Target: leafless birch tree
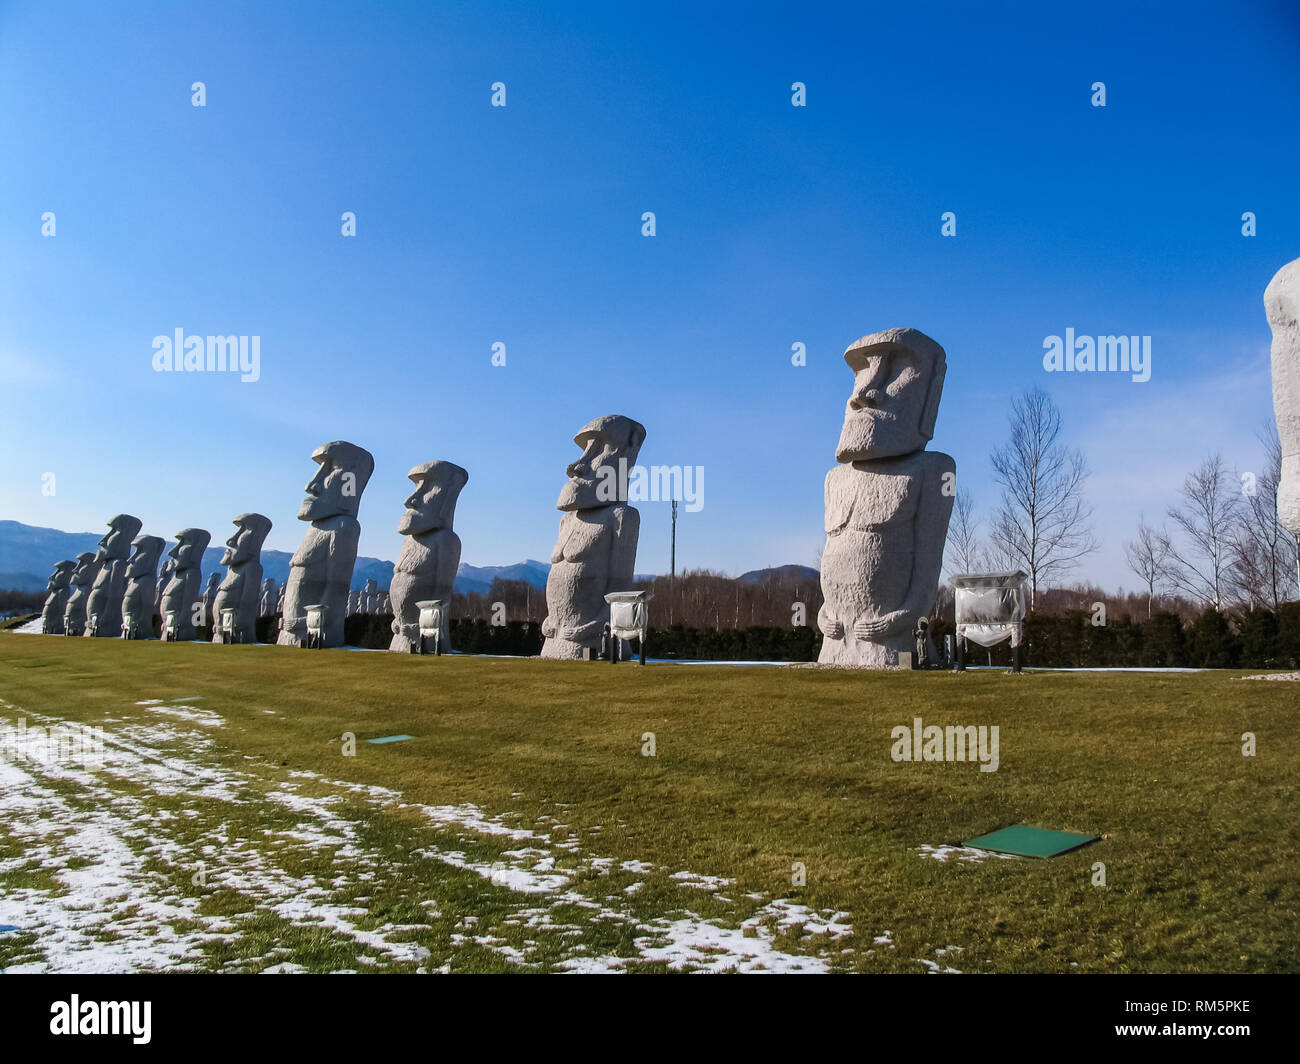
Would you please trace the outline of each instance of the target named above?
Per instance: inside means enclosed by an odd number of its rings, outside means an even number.
[[[1089,472],[1082,453],[1065,446],[1061,440],[1061,414],[1046,392],[1037,388],[1017,395],[1012,402],[1010,441],[993,452],[990,459],[1003,493],[992,523],[990,540],[994,551],[1022,567],[1030,579],[1030,610],[1035,608],[1038,590],[1051,580],[1076,567],[1082,558],[1099,547],[1088,523],[1091,512],[1082,491]]]

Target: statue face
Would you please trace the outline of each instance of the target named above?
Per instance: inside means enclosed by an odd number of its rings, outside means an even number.
[[[437,461],[413,468],[408,475],[415,485],[415,489],[404,501],[405,509],[396,530],[403,535],[414,535],[452,526],[458,495],[468,479],[467,471],[449,462]]]
[[[208,544],[209,538],[207,533],[192,529],[187,529],[178,533],[177,543],[168,552],[168,556],[172,561],[167,565],[167,569],[189,569],[201,564],[202,554]]]
[[[150,536],[144,536],[137,539],[133,545],[134,551],[130,558],[127,569],[127,578],[140,578],[157,572],[158,560],[165,542],[158,537]]]
[[[141,524],[138,520],[127,515],[118,515],[109,521],[109,532],[98,542],[97,560],[101,562],[126,558],[130,555],[133,540],[140,530]]]
[[[942,384],[942,368],[930,347],[942,354],[942,348],[912,330],[894,330],[862,339],[844,354],[855,375],[836,456],[841,463],[908,454],[922,449],[932,434],[932,406],[937,410],[937,394],[931,405],[932,389]],[[911,342],[901,337],[910,332],[928,343]]]
[[[58,563],[51,575],[47,584],[47,590],[51,592],[60,590],[68,587],[76,563],[68,561]]]
[[[318,447],[311,457],[318,463],[317,473],[305,488],[307,494],[297,515],[300,520],[317,521],[340,515],[356,516],[362,493],[373,469],[373,457],[363,449],[344,442],[334,442]]]
[[[236,531],[226,542],[226,549],[219,564],[226,566],[240,565],[256,559],[259,555],[263,542],[271,527],[270,521],[258,514],[246,514],[235,518]]]
[[[97,560],[97,554],[85,553],[78,556],[76,566],[71,575],[71,581],[72,585],[84,586],[89,584],[93,577]]]
[[[570,478],[563,488],[557,501],[557,510],[574,511],[604,506],[620,500],[615,497],[621,460],[625,460],[628,471],[635,464],[645,432],[641,425],[621,415],[612,415],[592,421],[574,439],[582,451],[581,457],[567,467],[566,474]]]

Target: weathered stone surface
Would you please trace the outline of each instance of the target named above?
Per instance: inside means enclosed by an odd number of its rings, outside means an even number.
[[[127,561],[131,554],[133,541],[140,531],[143,523],[133,515],[119,514],[109,521],[110,530],[99,542],[96,560],[99,566],[86,606],[86,624],[84,634],[88,637],[120,637],[122,624],[122,605],[127,583]]]
[[[1300,535],[1300,258],[1282,266],[1266,288],[1264,299],[1268,321],[1272,331],[1271,366],[1274,407],[1282,454],[1281,479],[1277,495],[1278,519],[1294,535]]]
[[[620,497],[618,489],[620,460],[628,470],[635,464],[646,433],[644,426],[624,415],[608,415],[590,422],[574,438],[583,455],[566,469],[569,477],[556,504],[563,513],[546,588],[548,614],[541,626],[545,640],[540,656],[547,658],[581,660],[584,648],[599,648],[610,610],[604,596],[610,592],[632,590],[640,513]]]
[[[160,598],[159,613],[166,631],[168,615],[173,614],[173,628],[166,633],[172,640],[191,641],[196,638],[196,606],[202,597],[202,561],[212,535],[206,529],[186,528],[177,533],[177,542],[168,553],[170,569],[165,568],[164,573],[170,572]]]
[[[43,606],[41,618],[43,634],[60,635],[64,633],[64,618],[68,600],[71,577],[78,563],[70,559],[57,563],[47,583],[47,597]]]
[[[394,615],[389,651],[408,653],[419,643],[420,601],[441,600],[447,605],[441,612],[440,637],[443,652],[450,652],[448,615],[461,554],[461,541],[453,529],[455,509],[459,495],[469,478],[468,471],[451,462],[438,460],[414,467],[407,475],[416,487],[405,501],[405,510],[396,528],[404,537],[402,550],[396,563],[387,599]]]
[[[369,615],[377,612],[379,600],[379,591],[376,579],[367,579],[361,592],[363,605],[362,612]]]
[[[856,340],[843,355],[855,376],[836,457],[840,464],[828,473],[825,484],[826,534],[821,570],[824,604],[817,621],[824,636],[819,663],[866,668],[898,667],[900,652],[915,652],[914,631],[919,619],[928,615],[935,599],[955,487],[955,463],[949,455],[923,450],[933,433],[946,367],[946,355],[941,346],[915,329],[892,329]]]
[[[156,586],[159,562],[166,543],[160,536],[139,536],[133,543],[133,552],[127,564],[127,586],[123,595],[121,637],[128,639],[148,639],[154,636],[154,612],[157,599]]]
[[[307,495],[297,517],[312,524],[293,558],[284,598],[282,628],[278,640],[281,645],[302,646],[307,643],[306,608],[311,605],[324,605],[326,612],[321,645],[328,647],[343,646],[347,598],[357,553],[360,529],[357,515],[362,494],[373,470],[373,456],[364,449],[341,440],[319,446],[312,456],[320,467],[306,488]]]
[[[156,595],[153,612],[162,618],[162,600],[166,587],[170,580],[175,568],[174,559],[169,556],[164,560],[156,581]]]
[[[213,605],[212,642],[223,642],[226,637],[222,611],[235,610],[234,622],[229,633],[229,642],[255,643],[259,595],[263,572],[259,554],[272,525],[270,519],[258,513],[244,513],[235,518],[236,531],[227,541],[221,564],[227,567],[227,572],[216,593]]]
[[[82,636],[85,632],[87,615],[86,610],[91,589],[100,568],[96,553],[85,552],[77,555],[76,564],[70,579],[70,591],[66,604],[63,629],[65,636]]]
[[[208,578],[202,597],[203,605],[203,625],[211,630],[213,626],[213,614],[217,594],[221,579],[220,574],[212,573]]]
[[[259,607],[259,616],[263,617],[274,616],[277,611],[279,599],[279,592],[276,579],[268,577],[263,583],[260,596]]]

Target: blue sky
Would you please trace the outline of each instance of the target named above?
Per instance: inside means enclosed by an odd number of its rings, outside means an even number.
[[[1159,516],[1188,470],[1214,449],[1243,471],[1259,468],[1258,430],[1272,416],[1262,292],[1273,272],[1300,253],[1300,17],[1293,5],[922,5],[298,4],[0,4],[0,360],[9,448],[0,473],[0,517],[78,532],[125,509],[159,535],[197,524],[224,540],[234,514],[257,509],[276,523],[267,546],[293,550],[304,527],[295,517],[316,444],[343,438],[371,449],[377,466],[361,506],[362,554],[395,558],[408,468],[441,457],[471,471],[456,517],[467,563],[494,564],[549,556],[572,434],[594,416],[625,412],[648,427],[641,462],[705,467],[705,509],[679,519],[678,564],[730,570],[815,561],[822,539],[822,479],[831,465],[852,377],[840,354],[861,334],[912,325],[944,344],[950,364],[935,439],[986,512],[995,501],[988,460],[1016,389],[1045,386],[1095,471],[1088,487],[1103,548],[1078,575],[1132,587],[1121,552],[1141,510]],[[1152,379],[1044,374],[1042,339],[1065,331],[1151,335]],[[261,380],[153,372],[153,336],[185,332],[261,336]],[[638,572],[668,569],[668,506],[643,503]],[[357,213],[357,237],[340,236],[341,213]],[[807,84],[807,107],[791,107],[792,82]],[[956,212],[957,236],[940,236],[942,212]],[[206,108],[190,106],[192,82],[206,83]],[[1092,82],[1106,82],[1107,107],[1091,106]],[[641,212],[656,212],[657,235],[641,236]],[[1241,235],[1242,212],[1257,214],[1258,236]],[[506,83],[507,107],[489,106],[495,81]],[[792,343],[806,344],[808,366],[791,366]],[[40,235],[44,211],[56,212],[57,235]],[[495,341],[506,343],[507,366],[490,365]],[[43,473],[56,473],[56,495],[42,495]]]

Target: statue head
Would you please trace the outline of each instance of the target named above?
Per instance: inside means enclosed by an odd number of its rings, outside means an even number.
[[[264,541],[272,526],[270,519],[258,513],[245,513],[236,517],[233,522],[236,526],[236,531],[226,542],[226,548],[220,564],[224,566],[240,565],[258,558]]]
[[[574,511],[604,506],[619,500],[616,493],[621,461],[629,472],[635,463],[646,434],[645,426],[623,415],[608,415],[593,420],[575,435],[574,441],[582,451],[582,456],[567,467],[566,474],[570,478],[563,488],[556,505],[561,511]]]
[[[66,560],[57,563],[47,583],[47,592],[54,592],[68,587],[73,573],[78,564],[76,561]]]
[[[404,502],[405,509],[396,530],[403,535],[414,535],[452,526],[458,496],[469,479],[466,469],[447,461],[437,460],[411,468],[408,477],[415,485],[415,489]]]
[[[127,574],[129,580],[157,574],[159,560],[166,543],[161,537],[145,535],[136,538],[132,545],[133,552],[128,563]]]
[[[363,448],[343,441],[335,441],[319,446],[311,456],[320,468],[306,487],[307,497],[302,503],[298,516],[299,520],[316,521],[340,515],[356,517],[362,493],[374,468],[373,456]]]
[[[932,437],[946,369],[946,354],[939,344],[913,328],[897,328],[863,337],[846,348],[844,359],[856,375],[836,455],[840,463],[903,455],[921,450]]]
[[[92,552],[84,552],[77,555],[75,567],[71,575],[71,584],[75,586],[85,586],[91,584],[94,578],[97,562],[97,554]]]
[[[204,592],[204,596],[215,595],[220,585],[220,575],[216,573],[212,573],[209,577]]]
[[[177,542],[168,552],[168,557],[173,563],[168,568],[178,570],[201,567],[203,557],[211,538],[210,533],[204,529],[186,528],[177,533]]]
[[[131,552],[132,542],[139,533],[142,526],[140,519],[124,514],[120,514],[109,520],[109,532],[99,541],[96,559],[100,563],[128,558]]]
[[[1267,286],[1264,297],[1267,318],[1272,332],[1271,360],[1274,406],[1281,449],[1281,476],[1277,493],[1278,520],[1293,534],[1300,535],[1300,258],[1283,265]]]
[[[363,592],[367,594],[376,594],[378,590],[376,579],[367,579],[364,584]]]

